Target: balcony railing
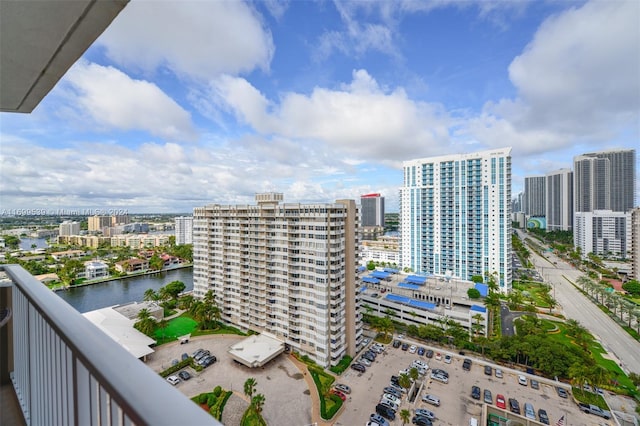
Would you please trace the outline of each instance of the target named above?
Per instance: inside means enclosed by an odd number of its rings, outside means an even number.
[[[221,425],[216,420],[133,356],[64,301],[49,290],[21,267],[16,265],[0,265],[0,271],[4,271],[10,280],[0,278],[0,309],[10,309],[11,317],[0,329],[0,386],[12,386],[26,425]]]

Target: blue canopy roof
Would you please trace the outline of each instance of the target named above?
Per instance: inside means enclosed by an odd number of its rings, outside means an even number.
[[[402,282],[398,284],[398,287],[403,288],[414,290],[420,290],[421,288],[421,286],[404,282]]]
[[[362,280],[364,282],[374,284],[379,284],[380,282],[380,280],[376,278],[370,277],[372,276],[366,276],[368,277],[363,277]]]
[[[384,272],[389,272],[387,273],[395,274],[399,272],[399,270],[398,269],[390,268],[383,268]]]
[[[436,305],[432,303],[417,300],[402,296],[393,294],[386,294],[385,299],[395,302],[400,303],[413,307],[426,310],[431,309],[435,309]]]
[[[359,292],[363,292],[367,290],[367,286],[366,285],[362,285],[364,286],[361,286],[359,290],[361,291]]]
[[[486,297],[488,293],[488,285],[486,284],[480,283],[476,283],[475,285],[475,289],[477,289],[482,297]]]
[[[387,272],[379,271],[374,271],[369,275],[375,278],[384,279],[388,278],[391,274]]]
[[[426,281],[427,277],[424,276],[412,275],[405,278],[405,281],[416,284],[424,284]]]
[[[362,272],[366,270],[366,267],[364,266],[359,266],[358,268],[358,272]]]
[[[477,305],[472,305],[470,309],[472,311],[480,312],[485,313],[486,313],[486,307],[481,306]]]

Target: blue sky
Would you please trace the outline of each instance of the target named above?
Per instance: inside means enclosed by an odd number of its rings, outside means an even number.
[[[133,0],[31,115],[0,113],[0,204],[3,209],[125,209],[131,212],[185,212],[209,203],[252,203],[255,192],[279,191],[288,202],[326,202],[378,191],[387,198],[387,210],[397,211],[403,161],[438,155],[513,146],[513,194],[522,190],[523,178],[571,166],[574,155],[613,148],[637,148],[640,135],[640,2],[619,0],[590,2],[466,1],[258,1],[254,2],[208,1],[161,2]]]

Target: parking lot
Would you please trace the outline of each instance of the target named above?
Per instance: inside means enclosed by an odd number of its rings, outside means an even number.
[[[190,355],[197,349],[202,348],[208,350],[217,357],[217,362],[198,373],[189,367],[185,368],[193,377],[187,381],[180,381],[175,387],[187,396],[191,397],[203,392],[211,392],[215,386],[221,385],[224,389],[234,391],[234,394],[228,401],[223,414],[223,423],[227,426],[239,425],[242,415],[248,406],[243,390],[246,379],[252,377],[257,380],[256,393],[265,394],[265,404],[262,414],[269,425],[305,425],[311,423],[311,400],[309,396],[309,389],[303,375],[286,355],[281,355],[262,368],[248,368],[233,361],[227,353],[229,346],[245,338],[235,335],[213,335],[195,337],[189,343],[182,345],[177,342],[161,345],[145,364],[154,370],[159,372],[171,366],[173,360],[179,360],[183,352]]]
[[[604,419],[580,412],[577,406],[570,398],[564,399],[558,396],[553,381],[492,364],[472,356],[463,356],[458,353],[402,339],[408,343],[417,345],[441,354],[441,360],[436,360],[436,356],[430,359],[388,345],[384,353],[378,356],[364,374],[350,369],[343,374],[339,381],[350,386],[352,390],[344,410],[334,424],[343,426],[365,424],[375,409],[385,387],[389,385],[391,375],[398,375],[399,370],[409,367],[413,360],[421,359],[429,365],[430,369],[414,402],[410,404],[404,396],[392,425],[402,425],[399,413],[402,409],[409,409],[413,415],[415,408],[425,408],[434,412],[437,417],[433,424],[458,426],[467,425],[472,417],[480,419],[482,411],[482,402],[471,398],[471,388],[475,385],[481,389],[481,396],[486,388],[491,391],[494,405],[497,393],[504,395],[508,408],[508,398],[516,398],[524,415],[523,405],[527,402],[532,403],[536,413],[540,407],[546,410],[551,424],[555,424],[561,416],[565,415],[565,425],[597,425],[606,424]],[[432,368],[445,369],[449,374],[449,382],[445,384],[431,379],[430,374]],[[441,402],[439,408],[421,401],[424,394],[432,394],[438,396]],[[464,358],[472,358],[472,365],[470,371],[464,371],[462,367]],[[527,377],[527,387],[517,383],[519,373]],[[530,384],[531,377],[539,381],[539,389],[531,389]],[[492,366],[492,376],[485,375],[484,365]],[[503,372],[503,378],[495,377],[495,368],[500,368]],[[445,363],[445,354],[450,354],[452,359],[450,364]]]

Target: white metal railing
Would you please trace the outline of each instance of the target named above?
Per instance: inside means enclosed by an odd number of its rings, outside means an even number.
[[[10,328],[8,333],[0,334],[1,345],[7,345],[9,355],[1,360],[0,371],[8,372],[27,425],[66,425],[75,426],[104,425],[217,425],[221,424],[137,359],[18,265],[0,265],[0,271],[4,271],[11,281],[8,286],[5,282],[0,291],[10,291],[12,318],[5,326]]]

